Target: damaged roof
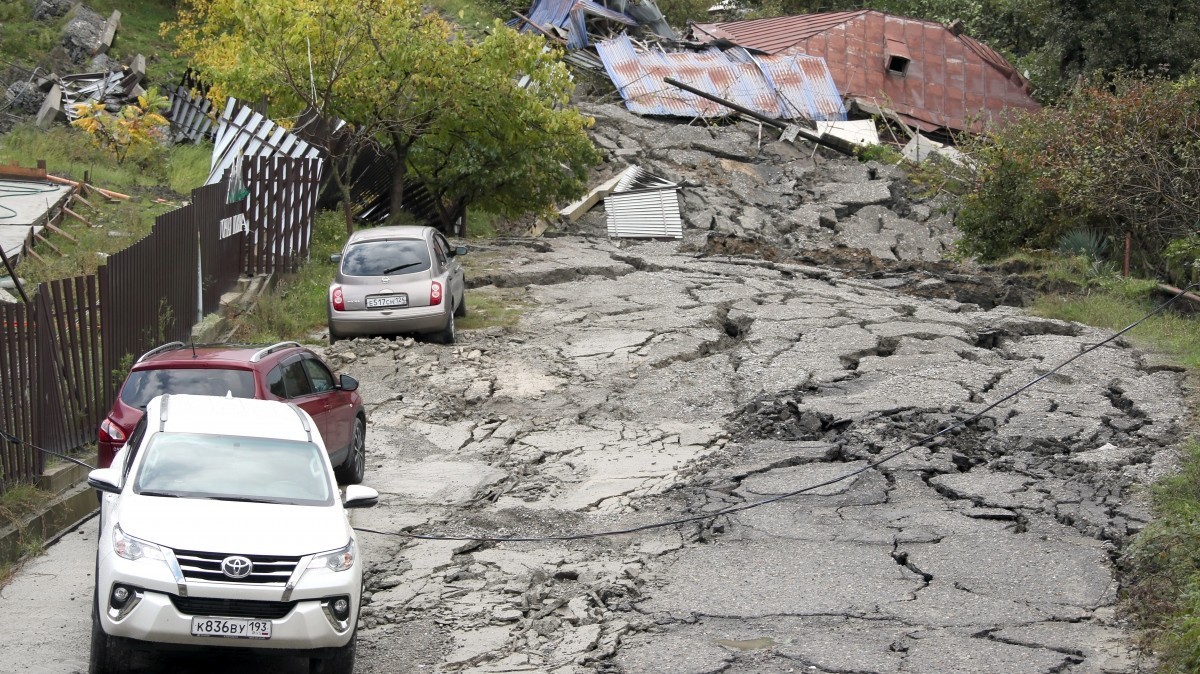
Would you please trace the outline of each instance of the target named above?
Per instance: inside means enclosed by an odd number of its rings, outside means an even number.
[[[510,24],[517,25],[522,32],[539,29],[544,33],[552,26],[567,32],[567,49],[581,49],[590,44],[587,29],[588,16],[604,19],[628,27],[645,26],[658,35],[676,40],[678,35],[671,29],[654,3],[649,0],[629,4],[623,0],[604,0],[597,2],[590,0],[536,0],[528,15],[528,22],[535,25],[531,26],[522,19],[513,20]]]
[[[894,111],[902,120],[927,132],[951,129],[979,132],[986,123],[1002,121],[1004,111],[1012,109],[1035,110],[1041,106],[1031,97],[1031,84],[995,50],[970,37],[939,23],[891,15],[871,9],[718,23],[692,24],[693,36],[704,41],[727,40],[745,48],[772,54],[804,54],[823,57],[835,82],[847,100]]]
[[[722,117],[730,114],[730,108],[666,84],[664,78],[669,77],[776,119],[846,120],[846,111],[829,70],[822,59],[801,54],[787,55],[753,55],[739,47],[723,51],[714,47],[699,52],[688,50],[669,52],[658,49],[637,51],[628,36],[623,34],[596,45],[597,52],[630,111],[636,114],[691,117]]]

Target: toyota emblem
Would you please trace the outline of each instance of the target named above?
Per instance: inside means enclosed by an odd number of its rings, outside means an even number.
[[[252,570],[252,562],[247,558],[243,556],[231,556],[225,558],[221,564],[221,570],[227,576],[234,579],[239,579],[244,578],[250,574]]]

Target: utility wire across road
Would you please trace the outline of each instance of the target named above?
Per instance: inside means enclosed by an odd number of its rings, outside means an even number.
[[[760,507],[806,494],[820,488],[840,483],[875,468],[947,434],[976,422],[993,409],[1039,384],[1076,360],[1114,341],[1150,318],[1160,313],[1193,289],[1200,288],[1200,282],[1186,287],[1145,315],[1102,341],[1091,345],[1034,379],[1008,393],[967,418],[956,422],[939,431],[925,436],[905,447],[885,455],[857,469],[822,482],[760,500],[702,514],[620,529],[581,533],[538,536],[501,536],[424,534],[405,531],[389,532],[360,527],[353,528],[360,532],[418,540],[501,543],[510,542],[548,542],[581,540],[626,535],[651,530],[708,520]],[[39,447],[0,429],[0,438],[14,444],[24,445],[46,454],[62,458],[89,469],[93,467],[79,460],[61,453]]]

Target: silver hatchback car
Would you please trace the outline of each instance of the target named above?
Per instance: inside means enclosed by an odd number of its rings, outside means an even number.
[[[341,253],[331,256],[331,261],[339,264],[339,270],[329,288],[328,301],[328,323],[330,344],[342,338],[357,336],[408,333],[432,334],[436,340],[446,344],[455,342],[455,317],[466,316],[464,269],[456,258],[468,252],[465,246],[452,246],[440,232],[431,227],[392,226],[358,230],[351,235]]]

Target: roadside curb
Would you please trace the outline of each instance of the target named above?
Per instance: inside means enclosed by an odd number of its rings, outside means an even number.
[[[24,520],[20,526],[8,526],[0,530],[0,563],[14,563],[22,557],[22,545],[31,541],[41,541],[41,545],[47,545],[57,540],[65,533],[75,528],[83,521],[91,517],[98,509],[98,504],[94,490],[84,483],[80,483],[55,497],[44,509]]]

